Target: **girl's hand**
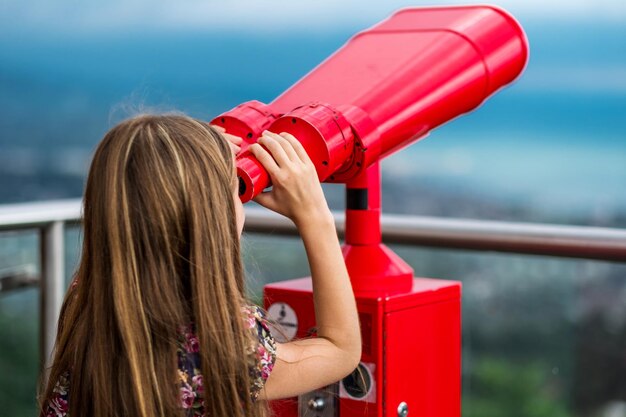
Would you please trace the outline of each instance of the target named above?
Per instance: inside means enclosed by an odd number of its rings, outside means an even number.
[[[223,127],[216,125],[211,125],[211,127],[220,132],[220,133],[228,142],[234,155],[237,155],[241,149],[241,145],[243,142],[243,138],[230,134],[226,133],[226,131]]]
[[[266,169],[272,180],[272,190],[259,195],[253,200],[265,207],[289,218],[295,223],[298,228],[304,225],[319,222],[333,222],[333,218],[324,196],[314,165],[300,142],[290,134],[286,133],[277,134],[265,131],[255,144],[251,145],[249,149],[257,159]]]
[[[332,217],[323,194],[315,168],[301,144],[292,136],[286,133],[276,134],[264,131],[263,136],[249,149],[268,172],[273,182],[273,189],[256,197],[257,202],[292,219],[298,228],[307,254],[311,275],[317,332],[317,337],[297,340],[277,344],[275,365],[259,397],[266,400],[293,397],[333,383],[350,374],[357,366],[361,358],[361,335],[355,299]]]

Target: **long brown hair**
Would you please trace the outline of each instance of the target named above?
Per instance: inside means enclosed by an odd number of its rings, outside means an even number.
[[[251,401],[248,353],[252,335],[244,326],[242,307],[246,304],[243,272],[233,198],[234,165],[228,143],[206,123],[178,115],[150,116],[144,115],[122,122],[106,134],[95,153],[89,173],[84,199],[82,255],[76,275],[77,285],[68,292],[61,312],[53,362],[42,397],[43,411],[58,379],[70,370],[69,415],[103,417],[134,416],[145,417],[182,415],[179,405],[176,352],[180,326],[194,321],[199,340],[206,415],[214,417],[258,417],[267,413],[266,404]]]

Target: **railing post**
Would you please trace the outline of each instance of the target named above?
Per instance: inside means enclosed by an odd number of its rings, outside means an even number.
[[[42,369],[45,371],[51,364],[51,357],[56,337],[58,319],[63,299],[65,283],[64,250],[64,221],[55,221],[41,229],[40,243],[41,253],[41,267],[40,296],[41,305],[40,334],[40,353]]]

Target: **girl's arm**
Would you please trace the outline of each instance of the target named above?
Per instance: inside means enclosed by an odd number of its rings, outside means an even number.
[[[278,345],[276,363],[259,398],[268,400],[295,396],[340,380],[355,369],[361,357],[361,338],[355,300],[335,229],[333,217],[328,207],[313,164],[300,143],[291,135],[284,133],[279,135],[266,131],[258,142],[266,148],[253,144],[250,149],[272,178],[273,190],[258,196],[256,202],[293,220],[298,228],[304,244],[311,271],[318,338],[304,339]]]

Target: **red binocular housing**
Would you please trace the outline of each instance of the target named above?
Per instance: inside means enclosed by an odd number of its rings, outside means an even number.
[[[353,179],[373,163],[424,137],[430,130],[461,114],[471,111],[497,90],[514,80],[524,69],[528,56],[527,38],[517,21],[503,10],[490,6],[462,6],[403,9],[382,22],[356,35],[326,60],[269,104],[252,101],[244,103],[215,118],[212,123],[224,127],[227,132],[244,138],[244,143],[237,159],[241,198],[245,203],[271,184],[268,174],[246,147],[254,143],[264,130],[290,133],[301,142],[315,165],[321,181],[346,183]]]

